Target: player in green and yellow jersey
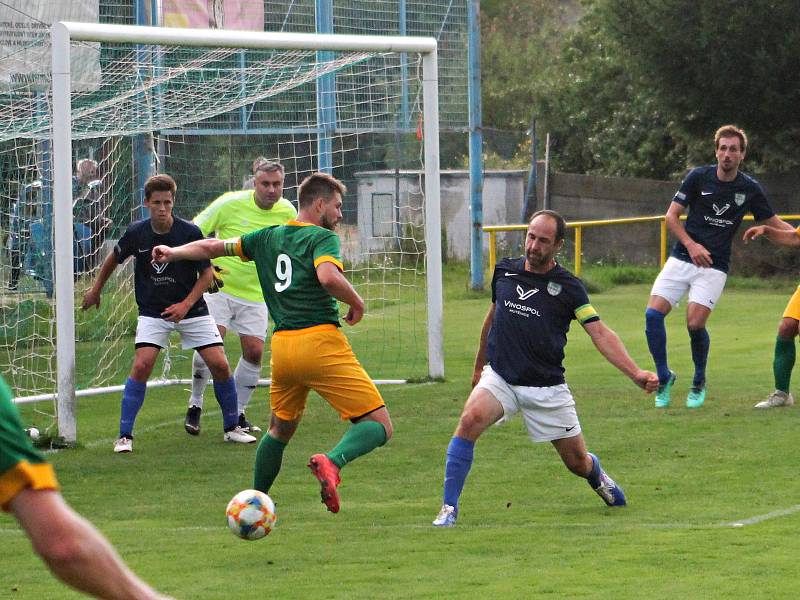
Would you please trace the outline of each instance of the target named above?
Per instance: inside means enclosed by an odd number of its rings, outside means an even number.
[[[60,494],[59,487],[53,468],[33,446],[23,427],[18,410],[12,401],[12,392],[0,377],[0,507],[5,511],[13,513],[31,541],[34,548],[56,577],[67,584],[94,597],[124,600],[167,600],[130,571],[107,540],[87,521],[72,510]]]
[[[223,338],[229,328],[239,335],[242,355],[234,371],[234,377],[239,405],[239,425],[246,432],[261,431],[247,420],[245,412],[260,377],[261,361],[268,324],[268,314],[255,266],[252,262],[243,262],[236,257],[222,256],[212,260],[224,287],[217,293],[205,294],[204,298]],[[284,224],[297,216],[297,211],[289,201],[282,197],[284,174],[283,166],[260,157],[253,165],[254,177],[254,189],[230,192],[219,197],[192,220],[207,237],[212,235],[221,240],[235,238],[264,227]],[[212,374],[196,352],[193,359],[192,391],[184,425],[187,432],[193,435],[199,435],[204,391]]]
[[[324,173],[315,173],[304,180],[298,189],[299,218],[282,226],[265,228],[230,240],[200,240],[174,248],[159,245],[153,249],[153,259],[161,263],[232,255],[255,263],[264,296],[276,326],[271,341],[272,384],[270,389],[271,419],[268,434],[261,439],[255,463],[254,488],[268,492],[280,469],[284,450],[300,423],[310,389],[317,391],[351,426],[336,446],[326,454],[313,454],[308,465],[321,485],[321,497],[330,512],[339,512],[339,472],[344,465],[386,443],[392,434],[392,423],[382,397],[358,361],[340,327],[336,299],[350,306],[344,321],[353,326],[363,317],[365,303],[343,274],[339,240],[334,230],[341,217],[342,196],[347,189],[338,180]]]

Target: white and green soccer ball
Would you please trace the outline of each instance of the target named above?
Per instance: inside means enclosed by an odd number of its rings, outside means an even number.
[[[272,529],[276,521],[276,516],[274,503],[268,495],[258,490],[248,489],[237,493],[227,505],[226,514],[229,528],[237,536],[246,540],[256,540],[265,537]]]

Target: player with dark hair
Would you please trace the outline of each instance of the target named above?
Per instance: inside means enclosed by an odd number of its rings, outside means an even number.
[[[573,397],[565,381],[563,362],[568,330],[573,319],[581,324],[600,353],[638,386],[651,393],[657,386],[657,375],[640,369],[628,354],[619,337],[601,321],[580,281],[555,261],[555,256],[564,244],[565,221],[557,212],[546,210],[533,214],[527,230],[524,257],[504,259],[497,264],[492,278],[492,302],[483,324],[472,380],[473,387],[446,452],[443,504],[432,525],[440,527],[455,526],[459,511],[459,499],[473,462],[474,446],[481,434],[492,424],[507,421],[520,412],[533,442],[551,442],[569,471],[584,478],[608,506],[625,506],[624,491],[604,472],[596,455],[587,452]]]
[[[261,363],[268,326],[268,313],[254,264],[240,261],[237,257],[223,256],[213,260],[221,288],[215,293],[207,293],[204,297],[210,313],[214,317],[222,339],[229,328],[238,334],[242,353],[233,374],[238,398],[239,426],[247,433],[261,431],[249,421],[245,412],[260,377]],[[193,219],[204,235],[224,239],[234,238],[267,226],[284,224],[298,216],[294,206],[282,196],[284,177],[284,170],[281,164],[259,157],[253,163],[254,189],[223,193]],[[185,430],[192,435],[199,435],[204,391],[211,377],[211,373],[199,354],[194,353],[192,368],[192,388],[184,425]]]
[[[5,382],[0,377],[0,506],[5,511],[13,513],[31,541],[34,549],[57,578],[74,588],[98,598],[117,600],[152,600],[165,599],[130,571],[104,536],[87,521],[71,509],[61,496],[55,474],[51,466],[33,446],[22,425],[19,414],[11,399],[12,394]]]
[[[742,130],[730,124],[718,129],[714,136],[717,164],[692,169],[683,181],[671,203],[665,217],[668,230],[677,240],[670,256],[654,283],[645,313],[647,342],[660,379],[655,399],[656,408],[669,407],[671,400],[671,390],[677,375],[668,367],[665,318],[688,291],[686,319],[695,371],[685,406],[697,409],[704,404],[706,393],[706,368],[710,345],[706,323],[724,288],[728,271],[733,237],[747,212],[752,213],[756,219],[778,228],[792,228],[775,215],[760,184],[755,179],[738,170],[747,150],[747,137]],[[686,225],[681,224],[680,216],[688,210]]]
[[[152,248],[160,244],[179,244],[204,238],[202,234],[194,224],[174,216],[172,211],[177,187],[170,175],[152,176],[145,184],[145,204],[151,216],[131,224],[102,264],[93,287],[83,297],[82,310],[95,306],[99,308],[101,291],[116,267],[133,255],[135,259],[135,292],[139,313],[135,343],[135,356],[130,375],[126,381],[122,399],[119,435],[114,447],[115,452],[131,452],[133,448],[133,430],[136,417],[144,401],[147,383],[160,350],[167,346],[170,332],[179,331],[184,348],[193,348],[201,354],[214,375],[214,389],[223,414],[224,438],[226,442],[251,443],[256,439],[239,428],[236,391],[220,335],[202,297],[213,279],[209,260],[185,261],[170,265],[157,264],[151,257]]]
[[[315,173],[304,180],[298,188],[299,218],[281,226],[265,228],[231,240],[201,240],[179,247],[157,246],[152,250],[155,261],[199,260],[226,255],[254,261],[269,310],[275,322],[275,329],[271,339],[271,374],[270,401],[272,413],[269,430],[259,443],[254,472],[254,488],[268,492],[279,472],[284,450],[300,424],[310,389],[315,390],[345,419],[353,424],[330,452],[312,455],[308,464],[321,486],[321,498],[330,512],[337,513],[340,507],[337,487],[340,482],[340,470],[344,465],[386,443],[392,434],[392,423],[382,397],[355,356],[346,337],[340,330],[336,299],[350,306],[344,321],[352,326],[361,321],[365,303],[343,274],[339,240],[334,230],[341,217],[342,197],[346,189],[338,180],[324,173]]]

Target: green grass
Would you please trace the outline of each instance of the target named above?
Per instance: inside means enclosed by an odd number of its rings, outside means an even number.
[[[463,266],[447,267],[445,314],[447,382],[382,388],[395,424],[395,438],[386,446],[343,470],[342,512],[331,516],[319,502],[317,484],[304,465],[310,454],[332,447],[346,427],[319,398],[313,397],[299,432],[287,450],[282,471],[271,493],[277,504],[278,526],[264,541],[240,542],[224,528],[224,506],[234,493],[250,485],[254,447],[223,445],[220,417],[210,393],[201,436],[193,439],[181,430],[187,392],[176,388],[152,390],[138,419],[135,453],[121,457],[111,452],[120,407],[117,395],[81,399],[79,413],[81,448],[51,454],[68,501],[97,524],[136,571],[162,591],[184,599],[215,599],[255,594],[276,598],[566,598],[666,599],[795,598],[799,485],[795,452],[800,411],[791,409],[757,412],[751,406],[772,390],[771,358],[777,322],[794,285],[770,282],[755,289],[735,287],[726,291],[709,324],[712,342],[706,407],[693,412],[681,407],[690,383],[691,363],[682,306],[667,319],[671,366],[678,374],[673,408],[657,412],[648,397],[603,360],[577,324],[570,334],[566,367],[588,445],[626,490],[630,505],[624,509],[608,509],[581,479],[567,473],[549,444],[530,444],[519,420],[488,431],[477,445],[475,464],[463,494],[458,528],[436,531],[429,525],[440,505],[444,452],[467,394],[478,333],[488,305],[488,294],[468,291]],[[78,598],[55,581],[38,561],[11,518],[0,521],[4,557],[0,577],[0,598]],[[649,281],[594,293],[592,302],[642,366],[651,364],[643,335],[643,313],[650,285]],[[260,424],[267,419],[266,393],[262,389],[249,413]],[[734,529],[731,523],[773,513],[773,517]],[[26,404],[25,417],[37,424],[47,419]]]

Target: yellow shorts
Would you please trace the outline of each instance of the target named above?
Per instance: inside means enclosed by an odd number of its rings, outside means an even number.
[[[785,318],[792,318],[796,320],[800,321],[800,287],[799,285],[790,299],[784,311],[783,316]]]
[[[27,488],[38,490],[49,489],[58,490],[59,486],[52,466],[48,463],[30,463],[26,461],[21,461],[13,468],[0,475],[0,506],[4,511],[8,511],[10,503],[18,493]]]
[[[343,420],[355,419],[384,406],[384,402],[378,390],[358,361],[345,335],[335,325],[325,324],[298,330],[284,330],[275,332],[271,339],[271,372],[270,403],[273,414],[283,420],[292,421],[297,419],[304,413],[309,389],[315,390],[338,412]]]

